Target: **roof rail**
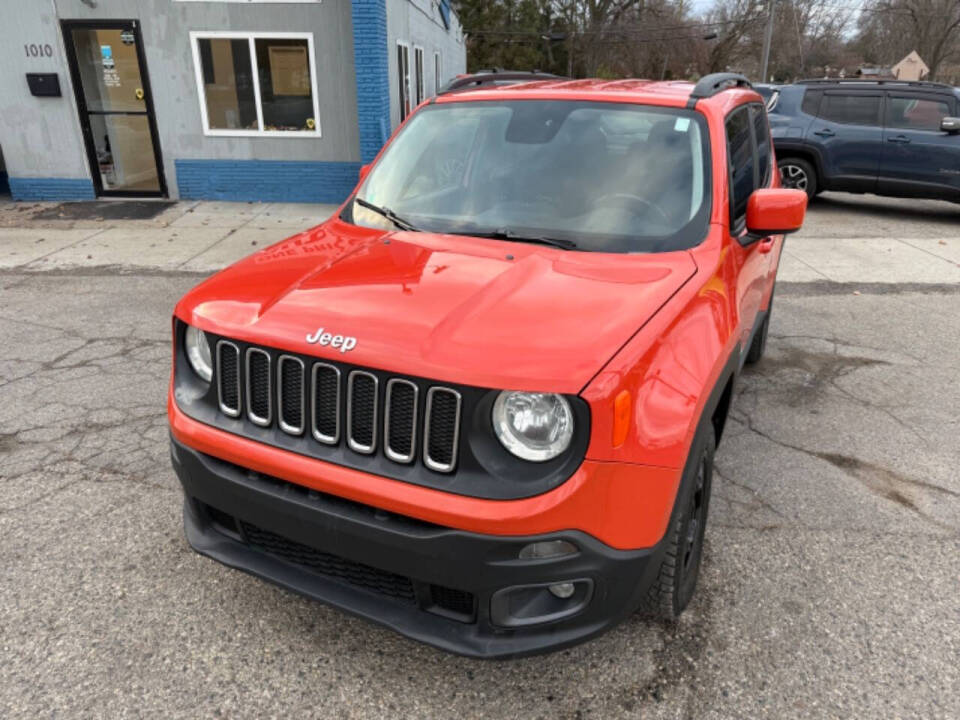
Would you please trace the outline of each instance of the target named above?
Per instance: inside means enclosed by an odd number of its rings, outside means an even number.
[[[536,70],[530,71],[513,71],[500,68],[494,68],[486,70],[482,70],[475,73],[459,76],[450,81],[436,93],[440,95],[462,90],[480,87],[484,85],[507,84],[545,80],[565,80],[570,78]]]
[[[918,87],[938,88],[950,90],[956,90],[954,86],[948,84],[931,81],[908,80],[893,78],[868,78],[854,77],[852,78],[834,78],[804,79],[795,81],[795,84],[806,85],[856,84],[873,84],[882,85],[886,84],[903,85]]]
[[[701,78],[696,84],[688,101],[687,107],[692,108],[699,99],[711,97],[716,94],[729,88],[740,87],[752,88],[751,82],[743,75],[738,73],[722,72],[709,74]]]

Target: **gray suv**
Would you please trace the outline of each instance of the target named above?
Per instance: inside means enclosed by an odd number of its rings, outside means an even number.
[[[805,190],[810,198],[824,189],[902,197],[945,199],[960,203],[960,89],[939,83],[889,80],[834,80],[806,80],[780,87],[776,102],[768,114],[783,186]]]

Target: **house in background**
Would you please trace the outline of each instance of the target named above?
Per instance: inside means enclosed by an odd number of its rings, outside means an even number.
[[[340,202],[356,183],[360,165],[373,159],[390,134],[418,102],[434,94],[444,82],[465,70],[466,56],[462,30],[448,0],[49,0],[8,4],[0,34],[0,140],[11,192],[15,200],[71,200],[113,196],[254,201]]]
[[[916,81],[925,79],[929,74],[929,69],[915,50],[914,50],[892,67],[891,71],[896,78],[901,80]]]

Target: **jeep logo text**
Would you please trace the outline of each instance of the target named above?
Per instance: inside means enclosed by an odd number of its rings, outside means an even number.
[[[357,343],[357,338],[349,336],[337,335],[327,332],[322,327],[317,329],[315,333],[306,335],[306,342],[310,344],[318,344],[322,346],[329,346],[333,348],[339,348],[341,353],[346,353],[353,349]]]

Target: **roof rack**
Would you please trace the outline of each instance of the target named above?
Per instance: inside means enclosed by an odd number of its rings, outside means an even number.
[[[894,78],[867,78],[854,77],[850,78],[832,78],[810,79],[797,80],[794,84],[807,85],[855,84],[871,84],[882,85],[887,84],[946,89],[951,90],[956,89],[952,85],[932,81],[906,80]]]
[[[545,80],[566,80],[570,78],[536,70],[528,71],[513,71],[500,68],[492,68],[461,76],[455,78],[442,87],[436,94],[441,95],[462,90],[475,88],[486,85],[509,84]]]
[[[696,84],[688,101],[688,108],[692,108],[699,99],[707,98],[727,89],[738,87],[752,88],[751,82],[743,75],[738,73],[723,72],[709,74],[701,78]]]

